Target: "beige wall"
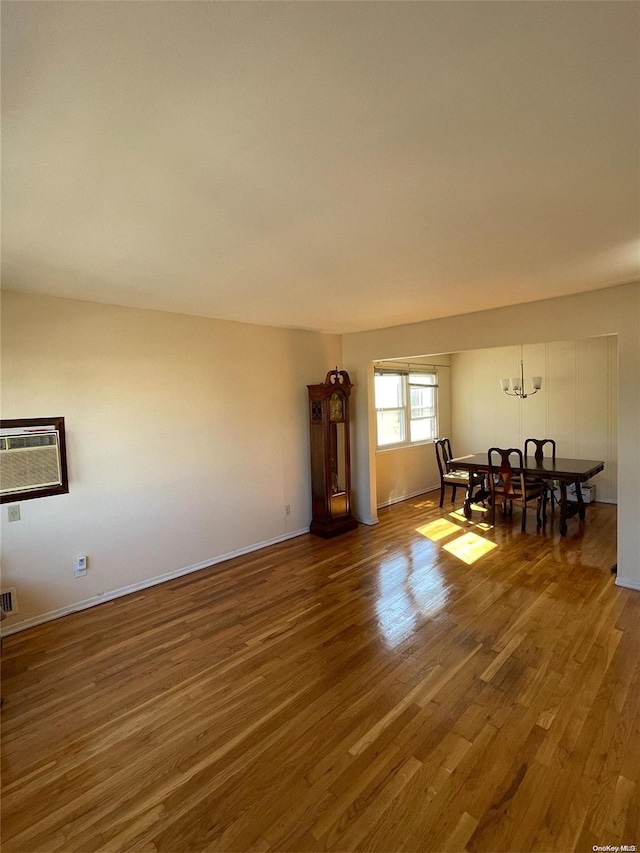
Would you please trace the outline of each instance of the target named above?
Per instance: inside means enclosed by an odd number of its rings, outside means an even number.
[[[16,586],[20,613],[2,624],[7,629],[87,603],[180,570],[210,563],[224,556],[309,529],[310,491],[306,384],[321,382],[329,369],[342,362],[340,337],[15,293],[4,293],[2,321],[2,418],[64,416],[66,420],[70,494],[20,502],[22,521],[7,523],[7,505],[2,505],[3,587]],[[87,577],[74,578],[73,561],[81,553],[90,557]]]
[[[603,335],[618,335],[618,456],[620,460],[618,475],[618,584],[640,589],[640,392],[640,282],[582,294],[391,328],[347,335],[343,339],[344,363],[354,382],[370,392],[357,394],[354,401],[354,506],[359,518],[367,523],[376,523],[375,444],[374,413],[371,389],[373,361],[392,358],[406,358],[416,355],[459,352],[496,347],[582,340]]]
[[[605,469],[591,480],[596,486],[597,501],[617,501],[617,340],[614,335],[573,341],[534,344],[518,347],[493,348],[460,353],[452,355],[452,430],[457,451],[462,454],[493,446],[522,448],[527,437],[550,437],[556,439],[558,456],[605,461]],[[531,388],[531,375],[543,376],[543,389],[535,395],[522,400],[506,396],[499,387],[500,378],[520,375],[521,356],[525,366],[525,389]]]

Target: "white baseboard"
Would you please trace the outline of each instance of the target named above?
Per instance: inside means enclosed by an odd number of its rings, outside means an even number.
[[[632,581],[617,576],[616,579],[615,584],[619,586],[631,589],[640,591],[640,582]]]
[[[354,514],[354,518],[359,522],[367,526],[373,526],[379,523],[379,519],[366,519]]]
[[[381,503],[377,505],[377,509],[384,508],[403,501],[407,500],[435,491],[439,490],[440,486],[436,485],[407,494],[403,496],[395,497],[387,501]]]
[[[215,565],[236,557],[241,556],[296,537],[309,533],[309,526],[271,539],[267,540],[182,568],[136,583],[98,595],[88,599],[14,623],[3,628],[0,636],[4,637],[56,619],[106,602],[165,582]]]

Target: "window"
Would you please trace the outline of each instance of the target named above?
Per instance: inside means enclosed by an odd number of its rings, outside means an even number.
[[[437,375],[432,371],[416,372],[375,369],[375,401],[377,421],[377,446],[380,448],[418,443],[434,440],[437,434]]]

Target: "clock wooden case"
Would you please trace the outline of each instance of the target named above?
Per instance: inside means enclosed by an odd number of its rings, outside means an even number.
[[[328,539],[356,528],[358,523],[351,513],[350,429],[349,406],[352,385],[347,371],[340,371],[336,368],[327,374],[323,384],[308,385],[312,492],[312,514],[311,533]]]

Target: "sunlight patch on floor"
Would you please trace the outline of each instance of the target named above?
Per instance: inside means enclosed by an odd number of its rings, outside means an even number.
[[[417,532],[434,542],[459,532],[463,529],[458,525],[446,519],[437,519],[415,530]]]
[[[469,532],[457,538],[453,541],[442,546],[445,550],[468,565],[474,564],[477,560],[497,547],[496,544],[473,533]]]
[[[437,504],[434,499],[429,499],[425,500],[422,500],[414,503],[413,505],[417,508],[436,508]]]
[[[467,519],[464,513],[463,507],[462,507],[449,513],[450,517],[469,523],[472,523],[472,519]],[[475,504],[471,504],[471,510],[477,512],[486,513],[489,511],[487,507]]]

